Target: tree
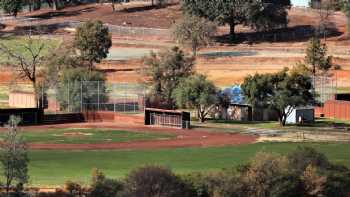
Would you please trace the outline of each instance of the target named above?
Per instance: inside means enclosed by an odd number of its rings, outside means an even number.
[[[349,39],[350,35],[350,2],[346,4],[345,4],[344,8],[344,12],[347,17],[347,35]]]
[[[217,101],[217,90],[213,83],[207,80],[205,76],[197,74],[197,75],[192,76],[185,79],[178,85],[174,92],[173,97],[176,101],[177,105],[180,107],[185,107],[195,109],[197,110],[198,117],[201,122],[205,121],[206,117],[210,111],[215,105]]]
[[[243,0],[213,0],[209,2],[206,0],[183,0],[182,7],[185,13],[189,13],[189,14],[207,18],[212,21],[216,21],[223,25],[228,23],[230,27],[230,33],[231,39],[235,39],[235,29],[236,25],[243,24],[251,26],[256,28],[259,30],[269,30],[278,27],[284,26],[288,23],[286,9],[290,8],[290,0],[277,1],[269,0],[249,0],[251,1]]]
[[[175,102],[172,96],[174,90],[178,85],[182,79],[193,75],[194,57],[186,57],[185,53],[177,47],[173,47],[172,49],[163,51],[157,54],[152,52],[150,56],[145,59],[144,64],[147,66],[145,74],[149,77],[149,82],[151,86],[151,96],[154,100],[158,100],[160,102],[157,104],[153,104],[157,107],[163,107],[171,109],[175,109]]]
[[[193,54],[193,56],[196,56],[197,52],[197,50],[201,47],[208,46],[211,42],[212,37],[215,35],[216,31],[216,26],[215,24],[211,22],[206,20],[206,19],[195,16],[184,16],[184,18],[173,26],[173,33],[175,40],[184,45],[187,45],[191,47]]]
[[[188,196],[186,188],[183,182],[167,168],[156,166],[146,166],[132,171],[128,176],[125,181],[125,188],[124,192],[122,196],[129,197],[140,197],[138,196],[147,197],[155,197],[159,196],[166,197]]]
[[[29,36],[24,39],[19,41],[15,44],[11,45],[0,43],[0,51],[4,54],[8,61],[4,63],[11,66],[12,66],[19,75],[19,77],[25,80],[29,80],[32,84],[34,90],[36,105],[36,107],[39,107],[38,97],[39,93],[38,84],[37,78],[38,79],[39,68],[44,67],[49,56],[49,51],[53,46],[50,40],[46,39],[46,40],[36,37]]]
[[[327,56],[327,47],[326,45],[321,43],[320,39],[316,37],[312,37],[314,38],[311,38],[308,44],[306,51],[305,63],[309,65],[311,67],[310,70],[315,77],[318,71],[327,72],[332,66],[332,56]]]
[[[22,9],[24,5],[23,2],[23,0],[0,0],[0,6],[4,11],[4,12],[12,15],[16,17],[18,14]]]
[[[236,25],[245,23],[245,14],[249,3],[245,0],[230,0],[226,1],[222,0],[213,0],[209,2],[206,0],[182,0],[182,8],[184,12],[188,14],[206,18],[212,21],[216,21],[220,24],[224,25],[225,24],[229,24],[230,28],[230,35],[233,40],[235,37],[235,29]]]
[[[58,99],[60,106],[61,110],[66,110],[72,112],[80,112],[85,109],[93,109],[97,110],[101,107],[101,103],[105,103],[108,99],[107,94],[107,89],[103,73],[96,71],[90,71],[85,68],[70,68],[64,70],[60,78],[58,90]]]
[[[288,14],[287,9],[291,8],[291,4],[290,0],[252,0],[247,11],[246,25],[250,26],[254,29],[261,31],[268,31],[272,30],[276,28],[285,28],[288,23]]]
[[[88,62],[90,71],[92,69],[94,63],[100,63],[102,59],[106,58],[109,52],[109,50],[112,45],[111,35],[109,32],[108,27],[104,26],[101,21],[90,21],[85,23],[78,27],[76,33],[74,37],[73,46],[79,50],[80,55],[83,60]]]
[[[247,102],[251,104],[254,107],[267,107],[275,111],[278,115],[281,126],[285,126],[287,117],[291,114],[293,110],[297,107],[310,105],[315,103],[315,95],[313,92],[313,87],[312,83],[311,78],[305,75],[299,73],[293,72],[288,73],[288,69],[284,69],[284,70],[278,73],[274,74],[265,74],[261,75],[257,74],[253,76],[249,76],[245,78],[242,88],[243,92],[247,99]]]
[[[317,9],[317,12],[319,16],[318,32],[317,32],[319,36],[323,35],[325,42],[326,40],[327,31],[327,27],[329,24],[329,17],[334,10],[336,5],[334,0],[321,0],[319,1],[311,1],[312,8]]]
[[[22,188],[23,184],[27,183],[29,177],[28,174],[28,164],[29,160],[27,150],[27,146],[21,135],[19,133],[17,125],[18,125],[20,121],[19,117],[11,116],[8,123],[8,131],[5,136],[0,146],[1,150],[0,160],[2,167],[2,172],[4,177],[7,196],[9,196],[10,189],[14,186],[12,185],[16,183],[16,187]]]
[[[48,87],[54,87],[58,84],[60,80],[60,76],[64,70],[68,69],[75,68],[83,67],[84,62],[79,57],[77,53],[75,48],[70,44],[72,43],[62,42],[64,43],[60,44],[58,48],[54,50],[53,51],[46,59],[47,59],[45,63],[46,67],[42,69],[43,73],[42,75],[44,78],[44,82],[47,88]]]

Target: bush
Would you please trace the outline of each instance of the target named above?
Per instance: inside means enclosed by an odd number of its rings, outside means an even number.
[[[210,197],[211,195],[211,189],[210,178],[200,173],[191,173],[193,174],[188,174],[181,177],[181,178],[192,192],[192,196],[199,197]]]
[[[117,194],[121,191],[123,187],[122,183],[117,180],[106,178],[104,174],[98,170],[94,168],[93,172],[92,183],[91,188],[90,197],[112,197],[117,196]]]
[[[71,181],[67,181],[65,184],[65,190],[69,192],[70,195],[75,196],[81,196],[82,194],[82,186],[79,184]]]
[[[330,168],[322,173],[323,174],[327,177],[324,192],[325,196],[341,197],[350,196],[350,171],[347,167],[339,165],[335,165],[333,164]]]
[[[92,186],[90,196],[93,197],[111,197],[115,196],[121,191],[123,187],[122,183],[117,180],[106,178],[102,180],[100,180],[93,185]]]
[[[290,194],[287,196],[299,196],[295,195],[297,186],[293,185],[298,182],[292,184],[290,179],[295,177],[289,173],[288,166],[288,162],[286,158],[282,156],[266,153],[258,153],[254,159],[244,168],[240,171],[241,175],[240,176],[244,186],[244,190],[247,191],[249,196],[274,196],[282,194]]]
[[[176,197],[180,196],[182,197],[191,196],[189,190],[180,178],[173,174],[169,169],[157,166],[145,166],[147,167],[142,167],[135,170],[131,172],[125,181],[125,186],[124,191],[122,196],[129,197],[155,197],[159,196],[166,197]]]
[[[298,148],[287,156],[289,164],[289,167],[293,170],[297,171],[299,173],[304,172],[309,165],[310,165],[323,169],[329,168],[331,165],[327,158],[324,154],[318,152],[314,149],[309,147],[298,147]]]

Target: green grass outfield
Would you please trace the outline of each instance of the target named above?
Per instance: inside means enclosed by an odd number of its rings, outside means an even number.
[[[120,142],[140,141],[153,140],[168,138],[174,138],[176,135],[145,132],[137,132],[123,131],[111,129],[96,129],[74,128],[67,129],[54,129],[42,130],[36,131],[30,130],[20,133],[26,142],[31,143],[42,143],[65,144],[95,144],[99,143]],[[4,132],[0,134],[0,139],[4,138],[5,134]]]
[[[83,184],[88,184],[90,179],[91,171],[94,168],[100,168],[108,177],[122,178],[131,170],[142,165],[153,164],[162,165],[171,168],[177,173],[186,173],[198,171],[207,172],[219,170],[223,168],[228,168],[246,163],[250,159],[259,151],[272,152],[284,154],[294,150],[298,145],[305,145],[313,147],[326,154],[331,161],[350,167],[350,144],[346,144],[310,143],[306,144],[294,143],[259,143],[255,144],[229,147],[211,148],[190,148],[168,149],[156,150],[106,151],[31,151],[30,156],[31,161],[29,171],[31,176],[30,185],[37,186],[62,186],[66,180],[78,181]]]

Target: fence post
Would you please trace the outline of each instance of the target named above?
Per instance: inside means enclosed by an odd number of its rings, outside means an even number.
[[[67,88],[68,92],[67,90],[67,98],[68,96],[67,101],[67,109],[69,113],[70,111],[70,83],[68,80]]]
[[[98,85],[97,89],[98,101],[98,111],[100,111],[100,84],[98,80],[97,82],[97,87]]]
[[[80,112],[83,112],[83,89],[82,91],[83,87],[83,81],[80,81],[80,87],[81,91],[80,89],[81,95],[80,100],[81,104],[80,102],[80,108],[81,108]]]
[[[58,100],[57,95],[59,91],[57,90],[61,87],[57,87],[59,88],[56,88],[55,93],[55,113],[56,115],[58,111],[58,107],[61,105],[57,103],[59,103]]]
[[[136,111],[136,102],[134,102],[133,104],[134,114]]]
[[[126,112],[126,92],[127,86],[126,88],[126,83],[124,83],[124,106],[123,104],[124,108],[124,112]]]
[[[112,97],[113,103],[113,110],[115,114],[116,112],[116,90],[117,88],[115,84],[112,84],[112,88],[111,93],[112,91],[112,95],[113,99]]]

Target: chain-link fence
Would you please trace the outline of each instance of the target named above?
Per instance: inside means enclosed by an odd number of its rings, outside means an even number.
[[[314,86],[316,94],[317,94],[317,100],[318,102],[323,104],[324,103],[328,100],[334,99],[336,93],[337,87],[337,81],[334,77],[324,76],[315,76],[317,77],[312,77],[313,86]]]
[[[139,84],[119,83],[106,83],[102,81],[77,81],[75,82],[66,82],[54,88],[49,88],[46,92],[44,91],[46,99],[46,104],[45,108],[50,112],[73,112],[96,111],[130,112],[136,112],[143,111],[145,94],[144,86]]]
[[[68,81],[52,87],[52,86],[41,85],[41,86],[37,88],[37,94],[34,94],[34,90],[30,84],[24,84],[26,83],[12,85],[7,83],[0,84],[0,98],[1,108],[28,108],[35,107],[40,105],[44,108],[46,113],[72,113],[90,111],[132,112],[135,113],[144,111],[145,95],[145,88],[142,84],[122,83],[107,83],[103,81]]]

